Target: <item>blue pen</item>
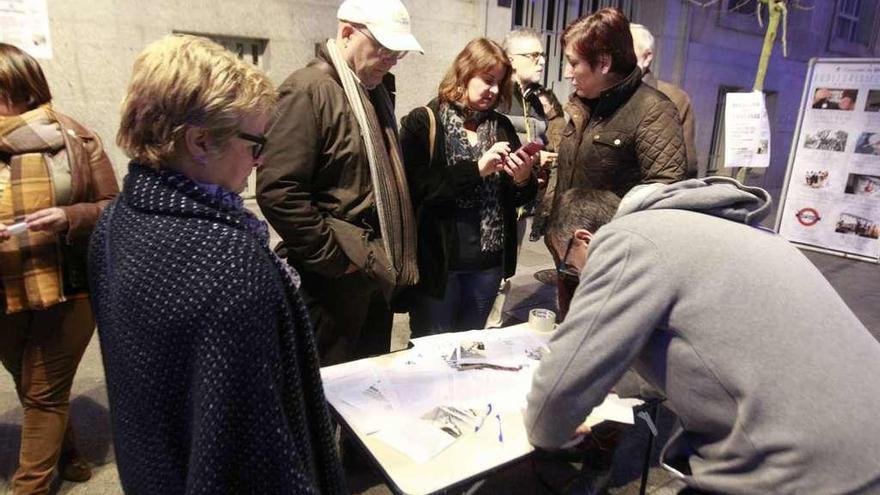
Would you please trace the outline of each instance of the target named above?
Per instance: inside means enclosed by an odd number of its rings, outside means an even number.
[[[491,414],[493,408],[491,403],[488,404],[488,409],[485,415],[481,418],[479,422],[475,427],[474,431],[477,432],[482,427],[484,423],[486,418]]]
[[[504,442],[503,438],[502,425],[501,421],[500,414],[496,414],[496,418],[498,422],[498,428],[499,432],[498,437],[499,442]]]

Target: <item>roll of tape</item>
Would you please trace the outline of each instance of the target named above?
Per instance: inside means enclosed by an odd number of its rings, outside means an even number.
[[[528,322],[531,329],[540,332],[548,332],[554,330],[556,319],[556,313],[550,310],[541,308],[538,308],[530,310]]]

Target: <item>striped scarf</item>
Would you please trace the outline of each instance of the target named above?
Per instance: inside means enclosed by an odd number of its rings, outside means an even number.
[[[378,214],[384,247],[391,263],[397,272],[397,286],[413,286],[418,280],[418,271],[416,257],[416,224],[411,205],[409,190],[404,170],[390,96],[381,84],[373,91],[380,101],[367,104],[370,100],[363,88],[354,78],[334,40],[327,40],[327,51],[339,77],[351,109],[357,120],[367,152],[373,186],[373,194]],[[384,126],[380,123],[379,113],[384,121]]]
[[[55,205],[54,190],[50,169],[52,160],[66,159],[61,128],[50,106],[46,105],[17,116],[0,117],[0,154],[4,157],[0,165],[0,222],[9,225],[22,221],[26,215]],[[0,243],[0,278],[6,313],[45,309],[64,300],[60,249],[57,234],[46,231],[28,231]]]

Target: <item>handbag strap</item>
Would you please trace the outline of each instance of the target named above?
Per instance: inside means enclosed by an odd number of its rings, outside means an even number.
[[[425,109],[428,117],[429,123],[429,158],[432,162],[433,159],[436,134],[436,121],[434,113],[432,109],[427,106],[422,107]]]

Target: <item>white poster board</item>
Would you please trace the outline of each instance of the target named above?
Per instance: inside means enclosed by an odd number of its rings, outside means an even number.
[[[781,213],[777,218],[777,231],[787,239],[806,246],[880,263],[880,59],[812,59],[809,67],[796,130],[793,141],[782,198]]]
[[[0,0],[0,42],[11,44],[25,51],[35,58],[42,59],[51,59],[52,55],[47,4],[46,0]]]
[[[724,127],[724,168],[768,168],[770,158],[770,126],[763,92],[727,93],[725,100]]]

